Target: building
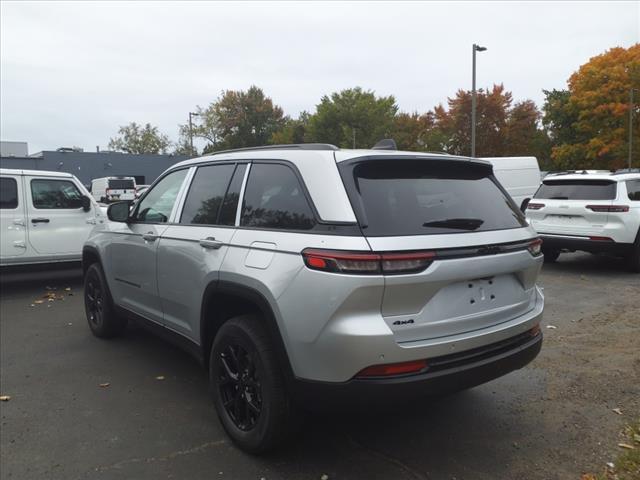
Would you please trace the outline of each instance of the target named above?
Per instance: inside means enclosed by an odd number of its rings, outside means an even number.
[[[27,142],[4,141],[0,141],[0,157],[24,157],[28,156],[28,146]]]
[[[2,156],[0,156],[0,168],[38,170],[69,172],[79,178],[81,182],[87,186],[91,184],[92,179],[110,176],[126,176],[135,177],[137,184],[150,184],[165,170],[172,165],[191,157],[180,155],[130,154],[114,152],[86,152],[63,148],[53,151],[44,151],[28,157],[25,144],[24,155],[18,156],[5,155],[4,143],[22,143],[20,142],[2,142],[3,146]]]

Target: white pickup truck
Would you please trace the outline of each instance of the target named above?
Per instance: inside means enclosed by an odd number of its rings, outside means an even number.
[[[0,266],[76,262],[81,261],[83,245],[91,230],[97,225],[105,223],[106,218],[96,202],[78,179],[69,173],[26,170],[0,169]]]

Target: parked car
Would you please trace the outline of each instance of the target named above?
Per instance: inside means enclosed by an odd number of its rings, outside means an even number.
[[[80,181],[71,174],[58,172],[0,169],[0,266],[51,263],[80,262],[83,245],[93,227],[104,222],[106,218]]]
[[[541,174],[536,157],[486,157],[482,159],[489,161],[493,166],[494,175],[511,196],[518,205],[522,206],[524,201],[531,199],[540,186],[541,178]]]
[[[136,200],[148,189],[150,185],[136,185],[136,189],[135,198]]]
[[[134,201],[136,192],[136,185],[134,177],[104,177],[91,180],[92,184],[91,193],[96,200],[102,203],[109,203],[115,201]]]
[[[86,312],[90,329],[98,338],[121,335],[132,318],[175,340],[202,361],[208,370],[214,405],[224,428],[235,444],[252,453],[273,448],[291,432],[298,411],[365,401],[391,403],[471,387],[525,366],[539,353],[543,337],[540,328],[544,300],[536,281],[542,263],[541,242],[517,206],[495,179],[490,162],[453,156],[384,150],[342,150],[326,144],[243,149],[219,153],[175,164],[158,179],[130,213],[128,203],[110,204],[108,228],[90,236],[83,251]]]
[[[612,172],[591,173],[583,171],[557,174],[549,174],[527,206],[526,214],[532,225],[544,239],[543,250],[546,261],[554,262],[562,251],[573,251],[580,250],[594,253],[607,252],[627,257],[630,268],[636,272],[640,272],[640,173]]]

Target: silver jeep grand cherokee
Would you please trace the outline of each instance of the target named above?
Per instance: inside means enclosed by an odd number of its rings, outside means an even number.
[[[387,142],[372,150],[344,150],[325,144],[288,145],[227,151],[179,163],[167,170],[145,193],[130,212],[127,202],[112,204],[107,212],[111,223],[91,235],[83,249],[86,312],[91,330],[98,337],[120,336],[131,318],[182,344],[207,366],[215,408],[227,433],[243,450],[258,453],[274,447],[289,434],[301,409],[344,405],[350,399],[386,402],[463,389],[494,379],[529,363],[541,349],[542,293],[535,283],[543,261],[540,239],[494,176],[490,163],[469,158],[396,151]]]

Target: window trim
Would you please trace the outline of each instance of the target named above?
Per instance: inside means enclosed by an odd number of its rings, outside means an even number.
[[[11,180],[15,183],[16,189],[16,206],[13,208],[4,208],[0,206],[0,210],[7,211],[14,211],[19,209],[21,204],[20,201],[20,191],[17,178],[10,176],[3,176],[1,177],[0,178],[3,179]]]
[[[81,199],[84,195],[85,196],[81,189],[76,184],[71,178],[64,178],[42,177],[35,178],[31,178],[29,182],[29,186],[31,202],[31,207],[35,210],[77,211],[82,209],[82,206],[75,208],[41,208],[36,206],[34,200],[33,181],[44,181],[63,182],[72,184],[79,194]]]

